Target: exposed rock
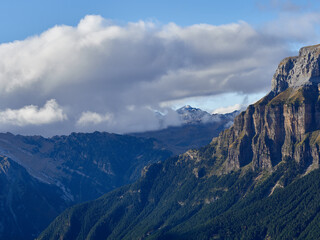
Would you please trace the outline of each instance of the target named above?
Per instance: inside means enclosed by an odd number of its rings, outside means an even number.
[[[320,45],[307,47],[301,49],[298,57],[286,58],[280,63],[272,81],[272,91],[265,97],[256,103],[248,107],[247,110],[241,113],[235,118],[233,126],[229,129],[221,133],[218,138],[213,139],[212,144],[212,158],[216,161],[215,174],[223,174],[238,170],[247,167],[244,169],[261,170],[269,172],[274,171],[279,164],[285,161],[290,161],[294,160],[306,173],[319,167],[320,131],[320,97],[318,83],[320,83],[320,73],[319,69],[320,57]]]
[[[272,91],[277,94],[285,90],[290,87],[299,87],[304,85],[308,85],[320,83],[320,60],[319,56],[320,52],[320,45],[312,46],[301,48],[299,52],[299,56],[295,57],[288,57],[281,61],[273,77],[272,82]]]
[[[211,144],[216,145],[213,156],[218,156],[224,153],[226,161],[221,163],[220,173],[226,173],[237,170],[247,165],[254,170],[260,170],[273,171],[276,166],[283,161],[293,159],[304,169],[310,168],[314,169],[319,166],[320,132],[320,111],[319,90],[317,86],[310,85],[298,88],[291,87],[274,97],[274,93],[271,93],[255,104],[248,107],[248,109],[235,118],[234,124],[229,130],[222,132],[218,138],[214,139]]]

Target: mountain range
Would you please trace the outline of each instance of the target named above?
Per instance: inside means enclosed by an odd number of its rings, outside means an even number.
[[[95,199],[112,190],[135,181],[140,177],[142,168],[150,164],[165,160],[175,153],[180,153],[185,149],[194,148],[193,138],[185,139],[185,131],[190,128],[203,130],[193,132],[193,137],[201,139],[207,144],[211,141],[211,135],[201,136],[205,129],[213,135],[218,135],[219,129],[223,129],[226,123],[233,120],[233,115],[220,116],[210,123],[202,121],[201,116],[205,115],[210,118],[210,114],[200,110],[189,107],[181,112],[180,117],[196,112],[200,117],[189,118],[188,122],[180,126],[153,132],[136,134],[138,136],[113,134],[100,132],[88,133],[73,133],[67,136],[56,136],[49,138],[38,136],[24,136],[7,133],[0,134],[0,215],[5,217],[0,218],[0,239],[33,239],[59,214],[68,207],[75,204]],[[172,143],[176,141],[184,144],[182,148]],[[175,132],[173,140],[168,133],[172,131],[173,128]]]
[[[71,207],[58,216],[38,238],[42,240],[47,239],[262,239],[320,239],[319,221],[320,217],[320,171],[319,167],[320,125],[320,45],[301,48],[298,56],[287,58],[281,61],[272,79],[272,88],[269,94],[242,112],[235,118],[232,127],[223,131],[207,145],[199,149],[189,150],[182,154],[144,167],[141,177],[135,182],[112,191],[95,200]]]

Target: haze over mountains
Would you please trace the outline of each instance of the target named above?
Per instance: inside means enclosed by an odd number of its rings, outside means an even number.
[[[155,131],[151,131],[129,134],[131,135],[139,137],[155,138],[164,144],[165,148],[170,150],[175,154],[179,154],[183,153],[189,149],[198,148],[207,144],[210,142],[213,136],[217,136],[223,129],[227,128],[232,125],[234,117],[239,114],[239,111],[235,111],[231,113],[223,114],[210,114],[207,112],[197,108],[193,108],[190,106],[185,106],[177,110],[178,115],[179,113],[180,121],[183,123],[182,126],[172,126],[161,130]]]
[[[188,149],[198,146],[199,142],[193,139],[199,139],[201,143],[208,144],[213,136],[217,136],[220,130],[234,118],[234,114],[222,115],[213,115],[189,106],[180,110],[180,116],[189,120],[182,126],[149,133],[140,133],[140,136],[119,135],[100,132],[88,133],[73,133],[67,136],[57,136],[50,138],[46,138],[39,136],[28,136],[14,135],[10,133],[0,134],[0,215],[5,217],[0,218],[0,239],[33,239],[59,214],[66,208],[72,205],[97,198],[103,194],[121,186],[131,183],[140,177],[142,169],[147,165],[164,160],[176,153],[181,153]],[[192,130],[192,137],[185,138],[187,129]],[[173,131],[175,132],[174,136],[169,135]],[[205,131],[209,134],[203,136]]]
[[[63,212],[37,239],[262,239],[318,239],[320,235],[318,223],[320,219],[320,172],[319,168],[320,156],[320,86],[320,46],[311,46],[301,49],[297,57],[285,59],[280,63],[272,81],[272,90],[269,94],[237,116],[232,127],[222,132],[208,145],[198,150],[191,150],[162,162],[155,163],[145,168],[140,179],[134,183],[115,190],[96,200],[72,207]]]

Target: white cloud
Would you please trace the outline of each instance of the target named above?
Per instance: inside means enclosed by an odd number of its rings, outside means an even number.
[[[96,87],[104,86],[106,92],[123,91],[130,91],[131,87],[140,84],[150,84],[152,88],[160,87],[168,81],[176,88],[170,91],[171,97],[178,97],[190,95],[190,91],[179,91],[183,94],[175,94],[181,81],[186,82],[179,87],[188,86],[197,82],[199,86],[194,94],[204,94],[203,84],[208,84],[206,88],[214,85],[217,90],[233,90],[229,83],[233,82],[230,75],[253,69],[257,70],[270,61],[270,57],[274,54],[272,60],[279,58],[279,52],[283,55],[283,46],[266,41],[264,36],[255,31],[251,26],[243,22],[219,26],[200,24],[182,28],[172,23],[163,27],[143,22],[131,23],[125,26],[118,26],[108,22],[99,16],[88,16],[81,20],[77,27],[61,26],[55,26],[42,34],[25,40],[0,45],[0,93],[9,93],[22,89],[30,90],[36,86],[48,94],[63,86],[78,85],[77,90],[84,85],[90,85],[91,89]],[[236,90],[248,91],[246,87]],[[269,85],[269,81],[265,81],[264,86]],[[255,87],[248,90],[253,91]],[[257,62],[257,58],[262,58]]]
[[[215,109],[212,113],[215,114],[221,114],[230,113],[234,111],[241,110],[242,110],[244,106],[241,104],[236,104],[232,106],[223,107]]]
[[[7,109],[3,111],[0,111],[0,124],[7,124],[20,126],[33,125],[39,125],[48,124],[65,120],[68,119],[66,115],[58,104],[55,99],[50,99],[52,100],[47,101],[45,105],[41,108],[33,105],[29,105],[24,107],[20,109]]]
[[[135,106],[128,106],[127,108],[120,110],[114,114],[106,113],[100,113],[87,111],[82,113],[80,117],[77,121],[76,126],[78,131],[97,131],[95,130],[105,131],[105,129],[112,129],[116,132],[123,132],[124,128],[126,133],[160,129],[165,128],[169,126],[176,126],[181,124],[181,121],[177,112],[169,108],[158,108],[164,113],[159,116],[154,109],[149,106],[143,106],[139,107]]]
[[[80,118],[78,119],[77,124],[77,125],[84,126],[91,124],[98,124],[112,120],[112,115],[107,113],[108,114],[103,115],[95,112],[86,111],[88,112],[83,112]]]
[[[17,41],[0,45],[0,109],[9,109],[1,113],[0,131],[4,129],[1,124],[24,125],[55,122],[45,118],[29,117],[25,119],[19,115],[22,110],[34,111],[37,117],[42,110],[36,107],[17,109],[21,106],[32,103],[39,106],[48,99],[56,99],[67,111],[69,117],[64,126],[52,125],[52,132],[56,128],[67,133],[76,130],[85,131],[92,128],[119,133],[157,129],[162,126],[177,125],[177,119],[174,113],[167,116],[167,120],[160,123],[151,109],[171,111],[158,106],[162,103],[195,97],[211,96],[234,92],[248,94],[269,90],[272,76],[279,61],[290,52],[287,38],[270,26],[267,32],[256,29],[244,22],[216,26],[205,24],[197,24],[183,28],[173,23],[162,26],[153,23],[141,21],[124,25],[118,25],[99,16],[87,16],[76,26],[56,26],[37,36],[33,36],[21,41]],[[65,119],[64,112],[58,114],[48,119]],[[6,117],[11,110],[13,118]],[[31,129],[36,134],[38,130]],[[7,127],[8,131],[15,130]]]

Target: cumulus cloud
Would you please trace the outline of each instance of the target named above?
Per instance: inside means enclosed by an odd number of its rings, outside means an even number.
[[[66,115],[58,104],[55,99],[51,99],[45,103],[45,104],[41,109],[37,106],[31,105],[26,106],[20,109],[7,109],[3,111],[0,111],[0,123],[5,124],[21,126],[32,125],[39,125],[48,124],[60,121],[63,121],[67,119]]]
[[[112,115],[107,113],[107,114],[104,115],[93,112],[88,111],[82,113],[81,116],[77,122],[77,124],[81,126],[85,126],[91,124],[99,124],[101,123],[110,121],[112,119]]]
[[[252,93],[266,91],[270,88],[271,78],[278,62],[289,54],[288,43],[271,31],[265,33],[254,28],[245,22],[241,22],[218,26],[203,24],[182,27],[172,23],[164,25],[141,21],[124,25],[118,25],[99,16],[90,15],[82,19],[77,26],[56,26],[39,35],[30,37],[22,41],[0,44],[0,109],[16,109],[27,104],[41,105],[49,99],[56,99],[66,112],[58,111],[58,107],[46,117],[23,118],[18,113],[28,108],[14,110],[11,118],[6,117],[10,111],[4,111],[0,123],[9,123],[23,125],[41,123],[40,119],[52,119],[62,121],[68,113],[68,120],[63,130],[67,133],[73,131],[84,131],[94,129],[120,133],[155,129],[165,126],[178,124],[176,115],[168,108],[161,108],[161,103],[193,97],[214,95],[226,92]],[[154,109],[168,113],[165,121],[161,121],[154,115]],[[42,109],[31,106],[36,117],[49,108],[46,104]],[[42,120],[45,124],[51,121]]]

